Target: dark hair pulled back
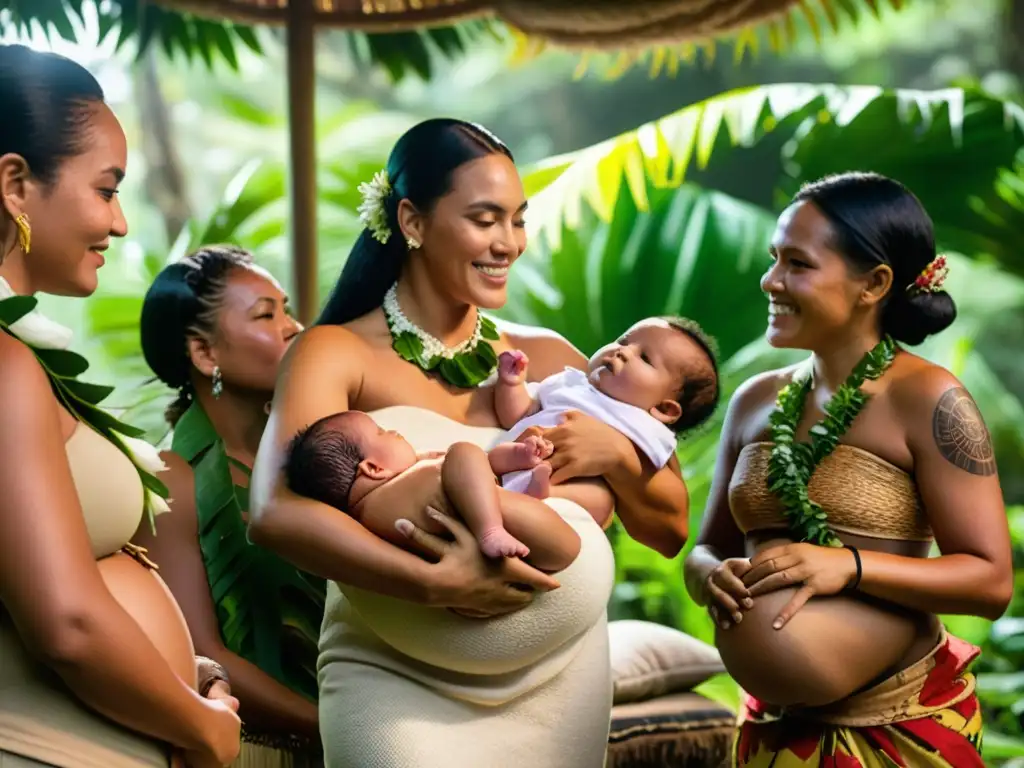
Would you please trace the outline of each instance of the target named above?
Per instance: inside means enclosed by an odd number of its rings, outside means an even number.
[[[102,88],[92,74],[79,64],[56,54],[36,51],[21,45],[0,45],[0,143],[0,155],[16,154],[24,159],[34,177],[46,185],[54,182],[63,161],[78,154],[84,147],[83,127],[87,124],[89,107],[105,100]]]
[[[399,278],[408,250],[398,225],[397,214],[400,201],[407,198],[421,213],[429,213],[438,200],[451,191],[454,172],[468,162],[497,153],[513,158],[507,146],[491,133],[478,125],[451,118],[437,118],[424,121],[410,128],[396,143],[389,156],[386,168],[391,190],[384,204],[391,235],[384,244],[376,240],[368,229],[364,229],[351,251],[340,276],[317,321],[321,325],[344,324],[367,313],[380,306],[387,291]]]
[[[180,261],[169,265],[162,270],[148,290],[143,303],[140,321],[141,346],[146,363],[161,382],[178,391],[178,398],[165,410],[165,418],[173,427],[191,403],[193,393],[191,379],[192,365],[188,350],[188,339],[196,337],[213,338],[217,327],[217,317],[232,270],[252,265],[252,256],[248,251],[229,245],[204,246]]]
[[[830,222],[835,240],[835,248],[855,270],[866,271],[883,264],[893,269],[893,284],[881,308],[881,330],[897,341],[912,345],[920,344],[926,338],[947,328],[956,318],[956,306],[951,296],[943,290],[932,292],[907,291],[918,276],[936,257],[935,235],[932,221],[916,196],[900,183],[879,174],[852,172],[827,177],[804,186],[794,198],[794,202],[808,201],[814,204]]]

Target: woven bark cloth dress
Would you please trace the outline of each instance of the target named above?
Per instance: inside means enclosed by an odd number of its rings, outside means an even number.
[[[331,583],[328,592],[319,657],[320,723],[327,768],[602,768],[605,759],[612,697],[606,608],[614,580],[614,562],[607,538],[585,509],[560,498],[547,502],[579,533],[583,544],[576,562],[559,574],[560,589],[537,597],[531,606],[512,615],[481,621]],[[498,428],[470,427],[424,409],[398,405],[370,413],[380,427],[400,431],[418,451],[441,450],[464,440],[490,449],[504,432]]]

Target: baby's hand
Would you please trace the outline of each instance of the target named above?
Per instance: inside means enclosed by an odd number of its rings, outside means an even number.
[[[504,384],[511,386],[515,386],[521,384],[524,379],[529,360],[524,352],[517,350],[503,352],[499,357],[498,366],[499,380]]]

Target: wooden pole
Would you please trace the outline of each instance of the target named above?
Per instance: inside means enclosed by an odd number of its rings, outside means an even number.
[[[288,4],[287,43],[287,59],[290,138],[290,175],[292,286],[292,296],[298,319],[307,326],[313,321],[319,307],[317,280],[317,210],[315,88],[315,31],[314,0],[291,0]]]

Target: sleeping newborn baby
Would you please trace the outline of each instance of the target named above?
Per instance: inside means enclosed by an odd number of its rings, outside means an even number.
[[[650,318],[636,323],[617,341],[603,347],[590,359],[587,372],[570,367],[535,384],[525,384],[528,361],[523,352],[504,352],[499,359],[499,379],[495,395],[495,407],[502,426],[508,430],[504,439],[513,440],[536,436],[536,428],[555,427],[567,411],[579,411],[600,420],[624,434],[656,469],[664,466],[674,453],[679,433],[705,423],[713,413],[719,398],[718,374],[713,343],[695,322],[682,318]],[[532,468],[501,475],[502,487],[542,499],[550,495],[570,499],[587,509],[601,525],[610,519],[614,502],[610,491],[602,480],[586,479],[550,486],[551,466],[545,461]],[[539,458],[546,459],[549,454],[545,451]]]
[[[290,445],[285,469],[288,486],[296,493],[344,511],[376,535],[408,550],[416,545],[395,529],[396,522],[402,518],[435,535],[445,535],[448,529],[427,515],[428,506],[463,520],[475,536],[483,553],[491,557],[522,557],[537,569],[553,573],[568,567],[580,552],[580,537],[555,511],[538,499],[499,487],[496,476],[535,467],[551,449],[539,436],[501,445],[487,452],[472,443],[455,443],[446,452],[418,456],[411,444],[397,432],[382,430],[370,416],[360,411],[346,411],[323,418],[296,436]]]

